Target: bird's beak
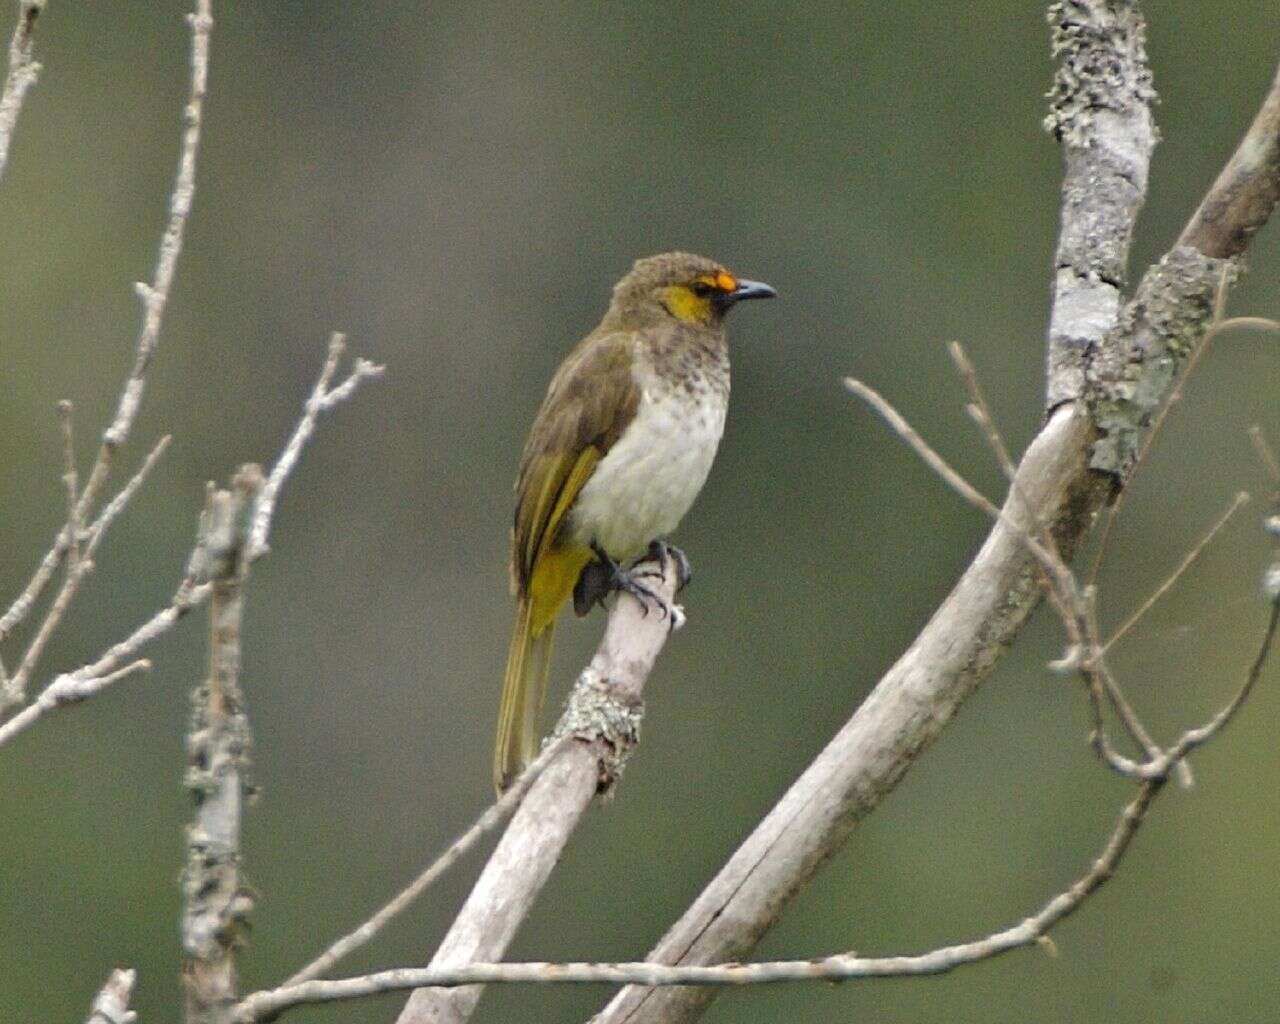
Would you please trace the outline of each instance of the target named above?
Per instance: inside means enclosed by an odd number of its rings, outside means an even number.
[[[755,299],[776,297],[777,293],[774,288],[766,283],[744,279],[739,279],[736,288],[732,291],[719,296],[719,304],[724,308],[728,308],[740,301],[748,299]]]

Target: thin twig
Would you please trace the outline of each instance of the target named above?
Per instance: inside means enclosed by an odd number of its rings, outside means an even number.
[[[12,137],[26,94],[35,83],[42,68],[34,58],[34,31],[37,20],[45,6],[45,0],[22,0],[18,6],[18,19],[9,47],[8,69],[0,99],[0,178],[5,170]]]
[[[1157,411],[1151,426],[1136,455],[1130,477],[1143,465],[1170,412],[1182,399],[1186,384],[1215,339],[1228,330],[1239,328],[1280,332],[1280,322],[1261,317],[1238,317],[1223,319],[1222,314],[1226,296],[1229,274],[1224,269],[1215,298],[1215,317],[1200,342],[1190,354],[1169,396]],[[1089,576],[1089,582],[1095,582],[1108,547],[1115,522],[1118,518],[1129,490],[1127,486],[1118,493],[1108,509]]]
[[[391,901],[355,930],[334,942],[319,956],[282,983],[283,988],[324,976],[342,959],[375,937],[389,921],[406,909],[428,888],[463,856],[485,835],[495,828],[513,812],[523,799],[525,794],[567,740],[563,738],[548,744],[539,755],[518,777],[496,802],[492,805],[429,866]]]
[[[844,378],[846,388],[869,404],[941,479],[966,501],[1013,531],[1059,586],[1073,586],[1070,574],[1060,557],[1046,548],[1031,532],[1041,527],[1035,520],[1038,513],[1021,500],[1025,514],[1034,522],[1031,528],[1023,526],[979,491],[947,463],[897,410],[883,396],[861,381],[854,378]]]
[[[260,496],[254,518],[248,556],[253,561],[267,553],[270,528],[279,491],[295,466],[303,448],[314,432],[318,415],[351,396],[362,380],[381,376],[385,368],[362,358],[357,358],[349,376],[339,385],[329,388],[339,366],[345,347],[345,335],[335,332],[330,338],[327,357],[316,383],[305,405],[304,414],[270,473]]]
[[[1267,440],[1260,426],[1254,425],[1248,432],[1259,458],[1273,481],[1276,485],[1280,486],[1280,462]]]
[[[68,560],[69,570],[73,572],[80,556],[79,547],[83,530],[83,523],[79,516],[78,503],[78,477],[75,459],[73,425],[73,407],[71,401],[63,400],[58,403],[58,415],[63,441],[63,460],[64,466],[63,481],[67,491],[67,510]]]
[[[196,162],[208,76],[209,40],[212,29],[211,0],[196,0],[197,11],[187,17],[191,30],[191,78],[189,99],[184,111],[184,127],[175,184],[169,200],[169,217],[160,241],[152,284],[137,283],[134,288],[144,303],[144,314],[137,341],[133,368],[121,391],[116,415],[104,434],[98,455],[82,490],[72,520],[84,523],[92,515],[95,502],[108,476],[115,452],[127,439],[141,404],[146,374],[158,344],[161,325],[194,196]],[[63,528],[24,590],[0,619],[0,640],[7,636],[28,614],[74,540],[68,527]],[[22,701],[23,690],[11,680],[4,695],[0,695],[0,706]],[[29,2],[22,4],[23,11],[29,11],[32,24],[43,4]],[[66,604],[74,594],[74,586],[66,596]],[[7,145],[7,139],[0,138],[0,146]],[[0,137],[4,132],[0,118]]]
[[[139,468],[122,489],[105,505],[92,524],[87,528],[86,533],[88,543],[87,550],[90,555],[95,551],[107,529],[118,515],[122,512],[143,484],[159,459],[164,453],[171,442],[171,435],[164,435],[153,447]]]
[[[143,305],[143,318],[135,348],[134,364],[121,392],[116,414],[103,436],[102,444],[81,496],[82,518],[86,519],[109,473],[115,452],[126,442],[140,407],[147,373],[158,346],[164,313],[172,285],[195,192],[196,160],[201,136],[203,107],[207,87],[210,38],[213,26],[211,0],[196,0],[196,12],[187,16],[191,32],[191,71],[189,100],[184,110],[184,127],[175,182],[169,201],[169,216],[159,244],[156,266],[151,283],[136,282],[135,291]]]
[[[73,674],[60,676],[42,691],[36,699],[0,726],[0,747],[12,740],[29,728],[48,711],[66,705],[80,702],[98,694],[109,686],[138,672],[148,671],[153,667],[149,659],[140,659],[103,676],[79,677]]]
[[[7,685],[9,704],[20,702],[25,696],[26,689],[46,645],[59,625],[85,576],[94,566],[93,557],[107,529],[142,485],[150,471],[169,443],[167,435],[153,448],[140,468],[121,491],[104,508],[89,530],[82,531],[76,516],[80,514],[79,506],[73,507],[70,521],[64,529],[63,537],[72,537],[82,532],[87,540],[83,551],[69,561],[66,579],[24,655],[22,661]]]
[[[94,662],[71,673],[58,676],[45,690],[56,687],[74,693],[83,685],[91,685],[92,680],[103,680],[103,684],[92,691],[99,692],[112,682],[123,678],[116,671],[121,662],[135,656],[141,648],[166,632],[191,610],[207,600],[211,587],[206,583],[195,585],[186,579],[173,602],[155,614],[126,638],[116,643]],[[0,748],[27,729],[48,711],[61,706],[65,702],[45,700],[43,692],[32,704],[0,726]]]
[[[1228,506],[1204,535],[1186,554],[1168,578],[1136,609],[1101,647],[1099,654],[1104,654],[1119,640],[1128,633],[1159,600],[1173,587],[1184,573],[1190,568],[1225,525],[1251,499],[1247,492],[1239,492]]]

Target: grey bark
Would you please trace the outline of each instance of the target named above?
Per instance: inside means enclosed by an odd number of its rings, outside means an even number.
[[[239,678],[243,587],[249,564],[248,547],[253,509],[263,480],[259,467],[247,465],[236,477],[230,490],[210,491],[189,575],[211,583],[209,674],[194,692],[185,784],[195,797],[195,816],[186,836],[187,855],[181,882],[183,905],[181,931],[186,1024],[229,1024],[237,998],[236,956],[253,902],[240,876],[240,840],[242,809],[246,791],[251,737]]]

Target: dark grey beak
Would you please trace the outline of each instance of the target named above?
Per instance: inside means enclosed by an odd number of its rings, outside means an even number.
[[[740,301],[748,299],[755,299],[776,297],[777,293],[774,288],[766,283],[744,279],[739,279],[737,288],[719,298],[719,304],[724,308],[728,308]]]

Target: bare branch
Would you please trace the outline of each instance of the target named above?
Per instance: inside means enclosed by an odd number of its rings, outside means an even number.
[[[293,986],[325,975],[343,958],[375,937],[389,921],[409,907],[428,888],[474,846],[482,837],[495,828],[516,809],[533,783],[569,740],[562,737],[547,744],[541,753],[518,777],[496,802],[492,805],[428,867],[392,900],[354,931],[332,943],[325,952],[285,981],[281,987]]]
[[[1048,933],[1057,923],[1075,911],[1114,874],[1152,804],[1176,768],[1193,749],[1215,736],[1245,702],[1262,674],[1280,627],[1280,596],[1271,599],[1271,612],[1260,648],[1237,695],[1206,725],[1186,732],[1171,749],[1141,766],[1118,756],[1117,769],[1142,781],[1135,797],[1122,811],[1102,851],[1082,876],[1018,924],[973,941],[906,956],[860,957],[854,951],[810,959],[759,963],[669,966],[652,963],[505,963],[436,964],[424,969],[403,968],[334,981],[309,980],[251,994],[233,1012],[231,1020],[243,1024],[272,1018],[299,1005],[358,998],[414,988],[436,992],[489,983],[610,984],[654,988],[761,984],[794,981],[831,981],[940,974],[1034,944],[1049,944]],[[1096,625],[1087,608],[1091,591],[1085,592],[1075,609],[1085,619],[1092,648],[1098,647]],[[1098,728],[1101,732],[1100,685],[1090,666],[1085,666]],[[423,1020],[466,1019],[462,1017],[422,1016]]]
[[[1020,517],[1033,520],[1026,526],[1009,514],[1007,502],[1005,509],[999,508],[950,466],[884,397],[864,383],[854,378],[846,378],[844,382],[848,390],[868,403],[944,482],[969,503],[995,520],[1009,526],[1056,582],[1063,585],[1071,585],[1070,574],[1058,553],[1050,549],[1032,534],[1041,532],[1043,524],[1035,521],[1037,510],[1024,499],[1020,500]],[[1011,481],[1010,496],[1018,494],[1016,473]]]
[[[92,696],[129,674],[116,671],[123,661],[136,657],[141,649],[173,627],[190,609],[204,603],[212,589],[200,576],[204,555],[198,540],[185,576],[169,604],[123,640],[114,645],[97,660],[68,674],[59,675],[34,702],[0,726],[0,748],[28,729],[48,711]],[[130,481],[103,509],[85,533],[87,541],[83,555],[51,609],[32,647],[36,658],[57,625],[83,575],[92,567],[92,557],[107,529],[140,488],[171,440],[167,435],[159,441]],[[300,424],[273,472],[277,489],[295,465],[304,441],[314,431],[314,415],[307,426]],[[332,397],[342,387],[341,398],[349,396],[357,381],[382,371],[361,360],[343,385],[330,391],[321,389],[317,413],[337,403]],[[265,537],[271,526],[275,505],[264,506],[261,495],[267,492],[263,486],[253,514],[253,529]],[[36,664],[30,648],[24,665],[8,684],[9,691],[17,684],[26,685]],[[250,547],[250,562],[265,553],[265,547]],[[326,362],[327,382],[334,376]],[[27,591],[38,595],[38,589],[29,584]],[[56,568],[57,560],[50,562],[50,576]],[[66,529],[58,540],[65,544]]]
[[[47,712],[68,704],[78,703],[97,694],[109,686],[138,672],[151,670],[152,664],[148,659],[140,659],[104,676],[89,676],[81,678],[74,674],[60,676],[40,693],[37,699],[18,712],[0,726],[0,747],[28,729]]]
[[[92,524],[87,529],[88,551],[91,555],[96,549],[106,531],[114,520],[125,508],[146,480],[157,462],[167,449],[172,440],[171,435],[164,435],[153,447],[139,468],[124,487],[105,505]]]
[[[610,789],[638,737],[644,684],[673,627],[683,622],[683,615],[672,605],[672,618],[651,611],[630,595],[621,594],[611,609],[604,636],[589,666],[580,674],[553,736],[570,738],[535,780],[430,964],[433,970],[456,969],[472,962],[500,960],[595,794]],[[469,1018],[481,994],[479,987],[419,989],[411,997],[399,1018],[399,1024],[459,1024]],[[667,603],[674,601],[677,573],[673,560],[667,557],[661,567],[661,578],[646,582]]]
[[[151,283],[136,282],[135,291],[143,305],[143,319],[136,345],[134,363],[121,393],[115,417],[104,433],[102,444],[81,496],[82,518],[86,518],[109,473],[115,451],[126,442],[141,404],[147,372],[158,346],[163,316],[173,281],[194,196],[196,164],[202,126],[203,107],[207,86],[210,38],[213,26],[211,0],[196,0],[196,12],[187,16],[191,31],[191,74],[189,99],[184,111],[184,127],[175,182],[169,201],[169,216],[159,244],[156,265]]]
[[[248,540],[253,508],[263,482],[260,468],[251,464],[237,473],[230,490],[212,490],[202,518],[198,548],[204,561],[197,574],[209,578],[211,589],[209,676],[194,692],[192,723],[187,742],[188,762],[186,784],[196,800],[195,820],[187,832],[187,857],[182,879],[183,915],[181,928],[187,1024],[227,1024],[236,996],[235,956],[253,901],[240,880],[240,830],[251,739],[239,677],[243,587],[248,569]]]
[[[1105,847],[1088,871],[1067,889],[1050,899],[1038,912],[1014,926],[967,943],[944,947],[922,954],[867,958],[851,952],[810,959],[747,964],[732,963],[707,966],[665,966],[649,962],[599,964],[587,963],[474,963],[467,966],[392,970],[348,979],[310,982],[252,994],[237,1009],[233,1021],[242,1024],[268,1019],[299,1005],[350,999],[425,986],[464,986],[487,983],[590,984],[641,985],[652,987],[761,984],[801,981],[845,981],[857,979],[935,975],[1040,942],[1052,927],[1073,912],[1113,875],[1163,782],[1145,782],[1132,802],[1124,808]]]
[[[129,1009],[128,1005],[132,997],[133,988],[136,980],[136,970],[119,968],[112,971],[106,982],[95,998],[89,1016],[84,1024],[135,1024],[138,1018],[137,1014]]]
[[[270,473],[262,492],[254,518],[249,550],[251,562],[267,553],[270,528],[279,491],[294,468],[303,448],[314,432],[318,415],[351,396],[361,381],[382,375],[385,368],[362,358],[357,359],[349,376],[339,386],[328,388],[338,369],[345,346],[345,335],[335,332],[330,339],[327,357],[315,386],[306,403],[304,415]]]
[[[144,304],[144,316],[136,347],[135,364],[122,390],[115,418],[104,433],[102,445],[69,521],[87,522],[110,470],[114,453],[127,439],[141,403],[146,373],[158,344],[160,329],[194,195],[194,180],[208,70],[209,37],[212,29],[211,0],[196,0],[196,13],[188,16],[192,36],[190,97],[184,112],[184,129],[175,184],[169,200],[170,215],[160,243],[152,284],[138,283],[135,287]],[[70,525],[63,527],[25,589],[0,620],[0,641],[25,618],[69,549],[77,540]],[[21,666],[0,697],[0,708],[23,700],[26,681]],[[64,605],[56,617],[60,620],[86,570],[84,565],[76,565],[57,600]],[[44,4],[26,1],[20,6],[32,23]],[[29,650],[24,660],[28,677],[36,662]],[[46,632],[36,649],[37,657],[51,631]],[[0,147],[8,143],[0,126]]]
[[[59,625],[84,578],[94,568],[93,557],[107,529],[141,486],[170,441],[166,435],[151,451],[141,467],[130,481],[104,508],[92,527],[83,532],[87,542],[83,550],[69,561],[66,579],[24,655],[22,662],[6,686],[6,694],[0,696],[0,711],[8,704],[20,703],[25,697],[26,688],[48,641]],[[78,518],[82,508],[77,504],[72,507],[69,520],[51,554],[59,550],[75,550],[71,540],[82,532]],[[0,747],[12,734],[7,732],[10,722],[0,729]],[[45,711],[68,701],[55,699],[52,704],[42,700]],[[28,725],[44,712],[40,711],[27,719]],[[74,481],[74,467],[69,474]],[[86,693],[75,699],[85,699]],[[40,576],[39,571],[32,583]]]
[[[45,6],[45,0],[22,0],[18,5],[18,21],[9,46],[8,69],[0,99],[0,178],[5,170],[12,137],[26,94],[35,83],[42,68],[34,58],[34,31],[37,20]]]

